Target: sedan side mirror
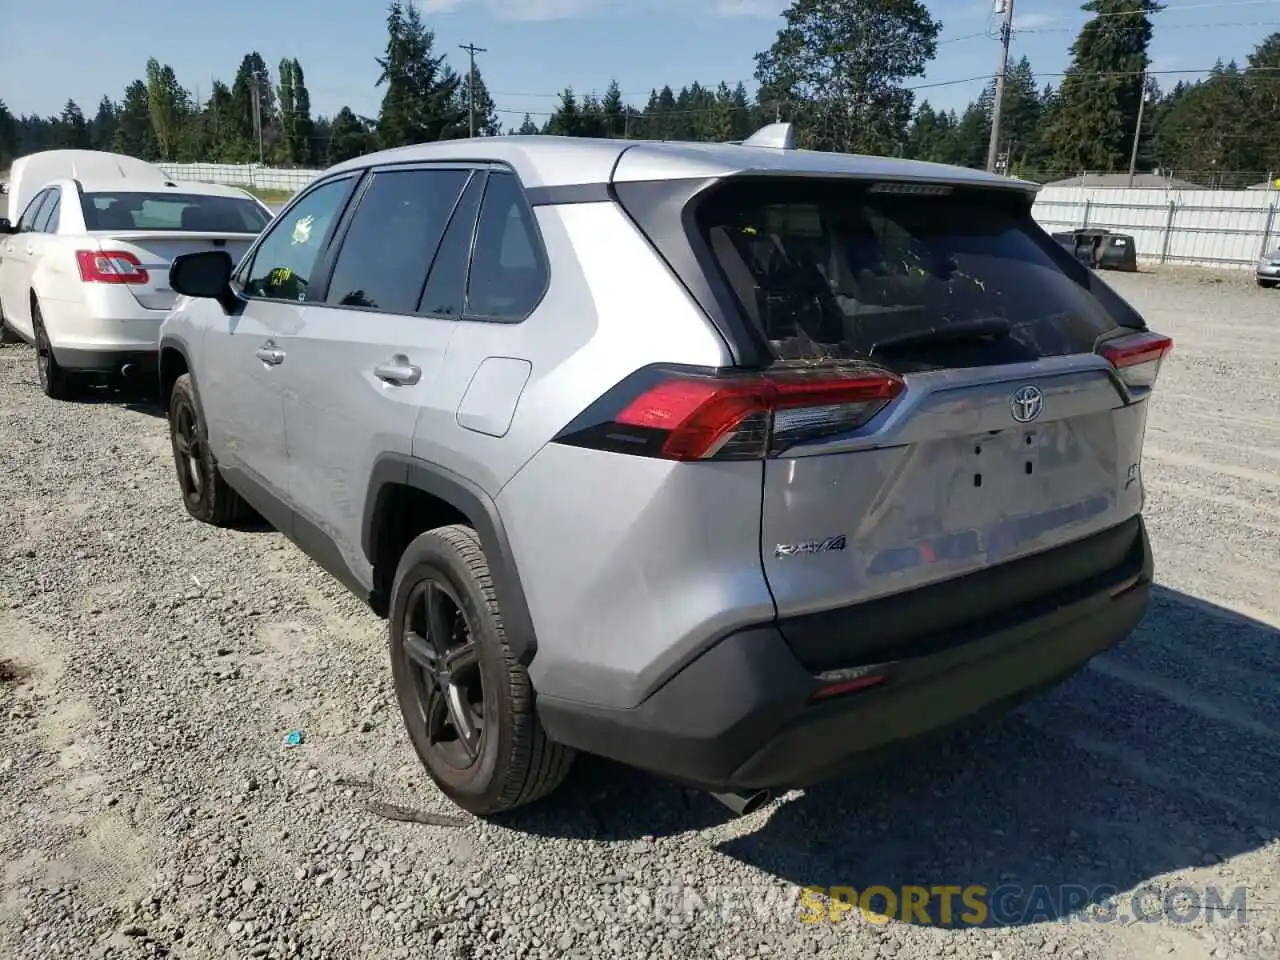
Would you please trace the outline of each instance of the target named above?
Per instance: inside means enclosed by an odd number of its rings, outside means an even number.
[[[234,267],[230,254],[221,249],[180,255],[173,260],[169,273],[169,286],[178,294],[189,297],[215,299],[230,313],[234,308],[236,301],[230,282]]]
[[[16,229],[10,220],[6,218],[0,218],[0,235],[11,235],[16,233]]]

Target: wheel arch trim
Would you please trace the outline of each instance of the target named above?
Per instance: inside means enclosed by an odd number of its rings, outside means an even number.
[[[378,457],[373,466],[362,517],[361,544],[366,560],[375,566],[378,554],[378,533],[383,510],[390,492],[397,486],[410,487],[437,498],[465,516],[478,535],[494,580],[509,648],[519,662],[527,667],[535,654],[537,645],[531,615],[504,524],[494,501],[483,489],[466,478],[444,467],[405,455],[388,453]]]
[[[162,402],[167,413],[171,397],[164,392],[165,365],[164,360],[166,350],[172,350],[182,356],[186,369],[186,373],[190,376],[198,415],[202,423],[206,423],[199,388],[188,345],[182,338],[170,334],[162,337],[158,345],[157,356],[156,374]]]

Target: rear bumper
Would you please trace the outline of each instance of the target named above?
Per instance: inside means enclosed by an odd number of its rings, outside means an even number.
[[[541,719],[551,739],[695,786],[722,791],[802,787],[840,776],[870,755],[951,726],[986,711],[1006,708],[1060,682],[1129,635],[1146,613],[1154,570],[1146,528],[1141,526],[1132,556],[1108,578],[1045,612],[1013,622],[1002,620],[987,633],[966,633],[965,643],[948,645],[942,637],[932,653],[859,669],[884,676],[883,684],[818,702],[812,698],[829,678],[814,676],[796,660],[775,623],[729,635],[683,669],[639,706],[625,711],[540,696],[537,702]],[[852,607],[844,624],[851,634],[857,629],[858,607]]]

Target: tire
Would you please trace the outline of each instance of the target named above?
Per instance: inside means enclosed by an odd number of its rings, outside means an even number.
[[[239,494],[228,485],[218,469],[208,445],[206,427],[200,415],[194,387],[189,374],[183,374],[175,382],[168,400],[168,421],[178,483],[187,512],[196,520],[216,526],[228,527],[249,515],[248,507]]]
[[[389,642],[393,680],[403,720],[418,757],[437,786],[456,806],[482,817],[522,807],[551,793],[567,776],[576,752],[549,740],[535,713],[533,689],[526,670],[511,654],[489,566],[474,529],[454,524],[424,533],[411,542],[401,559],[391,590]],[[437,630],[427,628],[427,607],[434,607]],[[472,737],[459,735],[468,726]],[[440,668],[451,659],[452,669]]]
[[[44,394],[54,400],[66,401],[75,399],[79,391],[74,375],[60,366],[53,354],[38,304],[32,300],[32,321],[38,378]]]
[[[1257,281],[1258,286],[1264,289],[1274,289],[1279,281],[1268,279],[1258,278]]]
[[[15,344],[23,342],[21,337],[9,326],[4,317],[2,308],[0,308],[0,344]]]

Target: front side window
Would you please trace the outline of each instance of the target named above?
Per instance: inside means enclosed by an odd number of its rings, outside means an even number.
[[[392,313],[415,314],[431,263],[454,207],[471,174],[465,169],[417,169],[376,172],[362,197],[340,246],[325,300],[331,306],[363,307]]]
[[[305,299],[310,280],[332,229],[342,210],[351,185],[351,178],[344,178],[317,186],[269,226],[244,276],[243,287],[246,296],[297,301]]]

